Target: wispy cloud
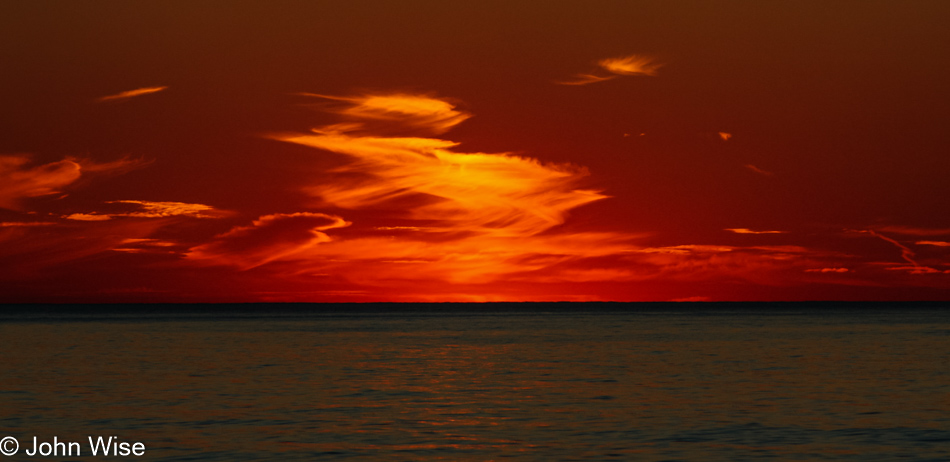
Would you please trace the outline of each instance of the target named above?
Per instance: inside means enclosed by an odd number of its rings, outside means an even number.
[[[708,245],[686,244],[669,246],[659,247],[649,247],[635,250],[636,253],[641,253],[676,254],[711,253],[730,252],[736,249],[736,247],[720,245]]]
[[[865,232],[892,244],[900,249],[901,253],[901,258],[913,266],[901,266],[886,268],[890,270],[905,270],[913,274],[927,274],[942,273],[940,271],[930,267],[922,265],[915,260],[915,253],[908,247],[896,240],[881,234],[873,230],[866,230]]]
[[[28,227],[51,226],[58,224],[54,222],[0,222],[0,227],[4,227],[19,228]]]
[[[146,87],[125,91],[115,94],[104,96],[96,99],[97,102],[104,102],[129,99],[135,97],[159,92],[167,89],[167,86],[157,86],[155,87]]]
[[[768,230],[758,231],[745,228],[726,228],[725,231],[729,231],[738,234],[782,234],[786,231]]]
[[[849,269],[844,267],[833,267],[831,268],[814,268],[806,269],[805,272],[814,273],[845,273],[849,272]]]
[[[767,171],[756,166],[751,164],[746,164],[745,167],[750,170],[758,174],[766,176],[772,176],[773,172]]]
[[[916,241],[915,244],[918,245],[939,246],[937,247],[950,247],[950,242],[940,241]]]
[[[23,199],[63,194],[65,188],[75,183],[84,175],[88,173],[99,175],[124,173],[147,164],[145,160],[126,157],[115,161],[107,162],[98,162],[87,159],[68,158],[58,161],[30,167],[32,156],[24,154],[13,155],[0,155],[0,208],[21,210]]]
[[[459,109],[449,101],[425,95],[417,95],[401,93],[389,94],[371,94],[356,96],[335,96],[307,93],[301,95],[343,102],[343,107],[336,109],[337,113],[350,118],[360,120],[360,124],[347,124],[334,126],[335,130],[345,129],[342,131],[357,130],[379,131],[393,125],[399,127],[421,129],[434,134],[441,134],[472,116]],[[368,121],[382,122],[386,125],[363,126]]]
[[[341,275],[353,281],[366,284],[377,284],[395,281],[448,282],[458,284],[483,284],[498,281],[547,281],[553,279],[565,281],[598,280],[615,280],[619,273],[607,273],[598,268],[577,267],[573,265],[586,259],[607,258],[626,253],[633,248],[630,242],[634,236],[617,233],[555,233],[522,238],[485,234],[474,234],[437,240],[426,239],[426,236],[387,236],[340,239],[311,248],[298,257],[306,259],[305,270]]]
[[[920,266],[913,258],[915,254],[912,250],[907,247],[896,240],[883,235],[873,230],[866,230],[866,232],[871,235],[881,239],[894,245],[900,249],[901,253],[901,258],[915,267],[919,267]]]
[[[569,80],[555,82],[562,85],[570,85],[579,86],[611,80],[619,76],[616,75],[606,75],[602,76],[593,74],[578,74]]]
[[[888,226],[880,226],[873,228],[878,231],[896,234],[915,236],[939,236],[950,235],[950,228],[930,228],[895,225],[890,225]]]
[[[625,56],[613,58],[608,58],[597,61],[598,68],[592,72],[577,74],[568,80],[554,82],[563,85],[586,85],[605,81],[613,79],[619,76],[656,76],[658,69],[663,65],[656,62],[654,58],[642,55],[633,54]]]
[[[458,143],[430,138],[384,138],[365,136],[351,136],[343,133],[326,132],[315,135],[287,136],[281,140],[348,155],[353,162],[336,170],[341,173],[362,174],[362,179],[342,181],[310,187],[307,191],[323,200],[326,204],[342,208],[364,208],[405,198],[414,203],[405,212],[406,218],[439,222],[453,229],[501,235],[533,235],[564,222],[569,209],[607,197],[595,191],[576,188],[577,181],[587,175],[586,169],[570,165],[543,164],[534,159],[505,154],[463,153],[451,151]]]
[[[923,274],[935,274],[950,273],[950,271],[942,271],[931,267],[918,265],[916,266],[890,266],[884,269],[892,271],[905,271],[909,273],[918,275]]]
[[[345,227],[351,224],[337,216],[319,213],[295,213],[293,214],[273,214],[260,217],[249,226],[236,227],[227,232],[216,237],[209,243],[194,247],[187,254],[188,259],[204,263],[233,265],[245,269],[250,269],[275,260],[289,258],[317,244],[331,241],[330,237],[322,231]]]
[[[128,238],[121,241],[119,245],[111,250],[116,252],[131,253],[178,253],[172,249],[180,244],[171,241],[149,238]]]
[[[792,285],[806,283],[809,268],[824,268],[829,258],[841,258],[838,254],[792,245],[770,246],[733,246],[710,244],[682,244],[669,246],[647,247],[630,251],[624,259],[627,263],[625,268],[629,274],[628,281],[663,281],[667,283],[673,281],[744,281],[767,286]],[[837,280],[833,283],[847,283]]]
[[[56,267],[63,264],[106,252],[121,246],[121,242],[128,239],[145,238],[162,226],[161,220],[107,220],[82,222],[69,220],[40,227],[0,227],[0,270],[0,279],[13,280],[24,278],[38,277],[38,271]]]
[[[393,281],[446,282],[461,284],[485,284],[505,277],[534,278],[534,272],[568,274],[558,266],[573,261],[610,256],[627,251],[634,236],[622,233],[582,233],[557,230],[572,209],[607,197],[598,191],[579,187],[588,173],[585,168],[569,164],[553,164],[507,153],[462,152],[457,142],[433,137],[382,135],[375,132],[416,131],[441,132],[469,117],[450,102],[422,95],[375,95],[371,97],[323,97],[349,104],[332,110],[351,120],[347,123],[321,127],[310,133],[275,135],[275,139],[340,154],[350,161],[329,173],[333,175],[303,189],[318,200],[322,208],[340,210],[385,210],[373,223],[354,223],[353,230],[331,240],[325,231],[344,226],[340,216],[319,214],[278,215],[259,219],[252,226],[237,228],[207,244],[191,249],[189,260],[232,265],[247,269],[273,262],[271,267],[300,274],[329,274],[366,284],[388,284]],[[592,268],[571,277],[615,277]],[[389,127],[363,123],[388,121]],[[319,225],[321,219],[334,219],[331,225]]]
[[[153,160],[147,160],[143,158],[135,158],[126,156],[114,161],[106,162],[100,162],[88,159],[70,159],[80,164],[82,169],[83,174],[89,173],[114,175],[119,174],[123,174],[128,172],[151,164]]]
[[[74,213],[62,217],[69,220],[82,221],[106,221],[112,218],[110,215],[102,215],[93,213],[89,214],[85,213]]]
[[[638,75],[654,76],[663,64],[656,63],[654,58],[646,56],[633,54],[626,56],[614,58],[601,59],[598,63],[603,69],[614,74],[631,76]]]
[[[106,202],[113,204],[127,204],[136,206],[141,210],[126,213],[112,214],[112,216],[123,216],[152,218],[176,216],[185,216],[197,218],[220,218],[228,213],[207,205],[203,204],[176,202],[163,202],[132,200],[117,200]]]
[[[86,213],[74,213],[63,217],[67,219],[82,221],[103,221],[118,217],[157,218],[180,216],[196,218],[219,218],[230,215],[230,212],[217,209],[212,206],[203,204],[176,202],[164,202],[132,200],[105,201],[106,204],[115,204],[111,210],[99,211],[94,211]]]
[[[79,179],[81,175],[81,165],[73,160],[66,159],[29,168],[30,156],[26,155],[0,155],[0,208],[19,210],[21,199],[59,194],[63,188]]]

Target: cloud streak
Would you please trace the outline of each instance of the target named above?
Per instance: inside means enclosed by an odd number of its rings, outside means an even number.
[[[105,102],[123,100],[139,96],[156,93],[167,89],[167,86],[156,86],[154,87],[146,87],[125,91],[115,94],[104,96],[96,99],[97,102]]]
[[[911,267],[906,266],[892,267],[886,269],[893,270],[905,270],[912,274],[931,274],[940,273],[942,272],[930,267],[922,265],[914,259],[915,253],[909,248],[896,240],[883,235],[873,230],[866,230],[865,232],[892,244],[899,248],[901,252],[901,258],[912,265]]]
[[[746,164],[745,167],[750,170],[758,174],[765,176],[773,176],[773,172],[767,171],[756,166],[751,164]]]
[[[311,247],[321,243],[330,242],[331,238],[322,231],[345,227],[351,224],[337,216],[319,213],[294,213],[292,214],[276,214],[261,216],[250,225],[236,227],[227,232],[217,236],[209,243],[194,247],[186,254],[188,259],[202,263],[233,265],[245,270],[251,269],[275,260],[290,258]]]
[[[733,233],[740,234],[782,234],[786,231],[769,230],[757,231],[746,228],[726,228],[725,231],[729,231]]]
[[[901,253],[901,258],[915,267],[921,267],[913,258],[915,253],[907,247],[897,241],[893,239],[883,235],[873,230],[867,230],[866,232],[870,234],[894,245],[900,249]]]
[[[164,202],[133,200],[106,201],[106,204],[115,204],[115,210],[107,211],[94,211],[87,213],[74,213],[63,217],[67,219],[81,221],[104,221],[119,217],[154,218],[160,218],[182,216],[196,218],[220,218],[230,215],[230,212],[220,210],[208,205],[192,203],[174,202]]]

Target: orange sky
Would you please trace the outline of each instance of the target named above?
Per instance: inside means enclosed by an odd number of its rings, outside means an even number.
[[[138,302],[616,300],[950,300],[950,130],[950,64],[948,60],[950,5],[941,1],[860,1],[574,2],[219,2],[6,2],[0,8],[0,302]]]

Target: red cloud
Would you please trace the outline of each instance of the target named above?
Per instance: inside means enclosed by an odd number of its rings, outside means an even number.
[[[330,237],[321,231],[344,227],[350,224],[339,217],[320,213],[295,213],[293,214],[275,214],[263,216],[254,221],[250,226],[236,227],[227,232],[216,237],[212,242],[192,248],[187,254],[188,259],[215,264],[233,265],[245,269],[250,269],[281,258],[287,258],[303,251],[317,244],[331,241]]]

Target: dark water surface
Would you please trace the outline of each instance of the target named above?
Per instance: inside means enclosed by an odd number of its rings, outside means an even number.
[[[147,445],[145,457],[112,457],[107,460],[216,461],[269,460],[541,460],[743,461],[747,460],[950,461],[950,309],[750,310],[622,311],[478,313],[475,305],[469,312],[421,313],[292,313],[274,317],[260,312],[125,316],[115,313],[91,315],[24,314],[23,309],[0,319],[0,438],[11,435],[20,442],[20,453],[6,460],[60,460],[23,455],[33,439],[82,442],[82,460],[90,460],[87,436],[113,436]]]

